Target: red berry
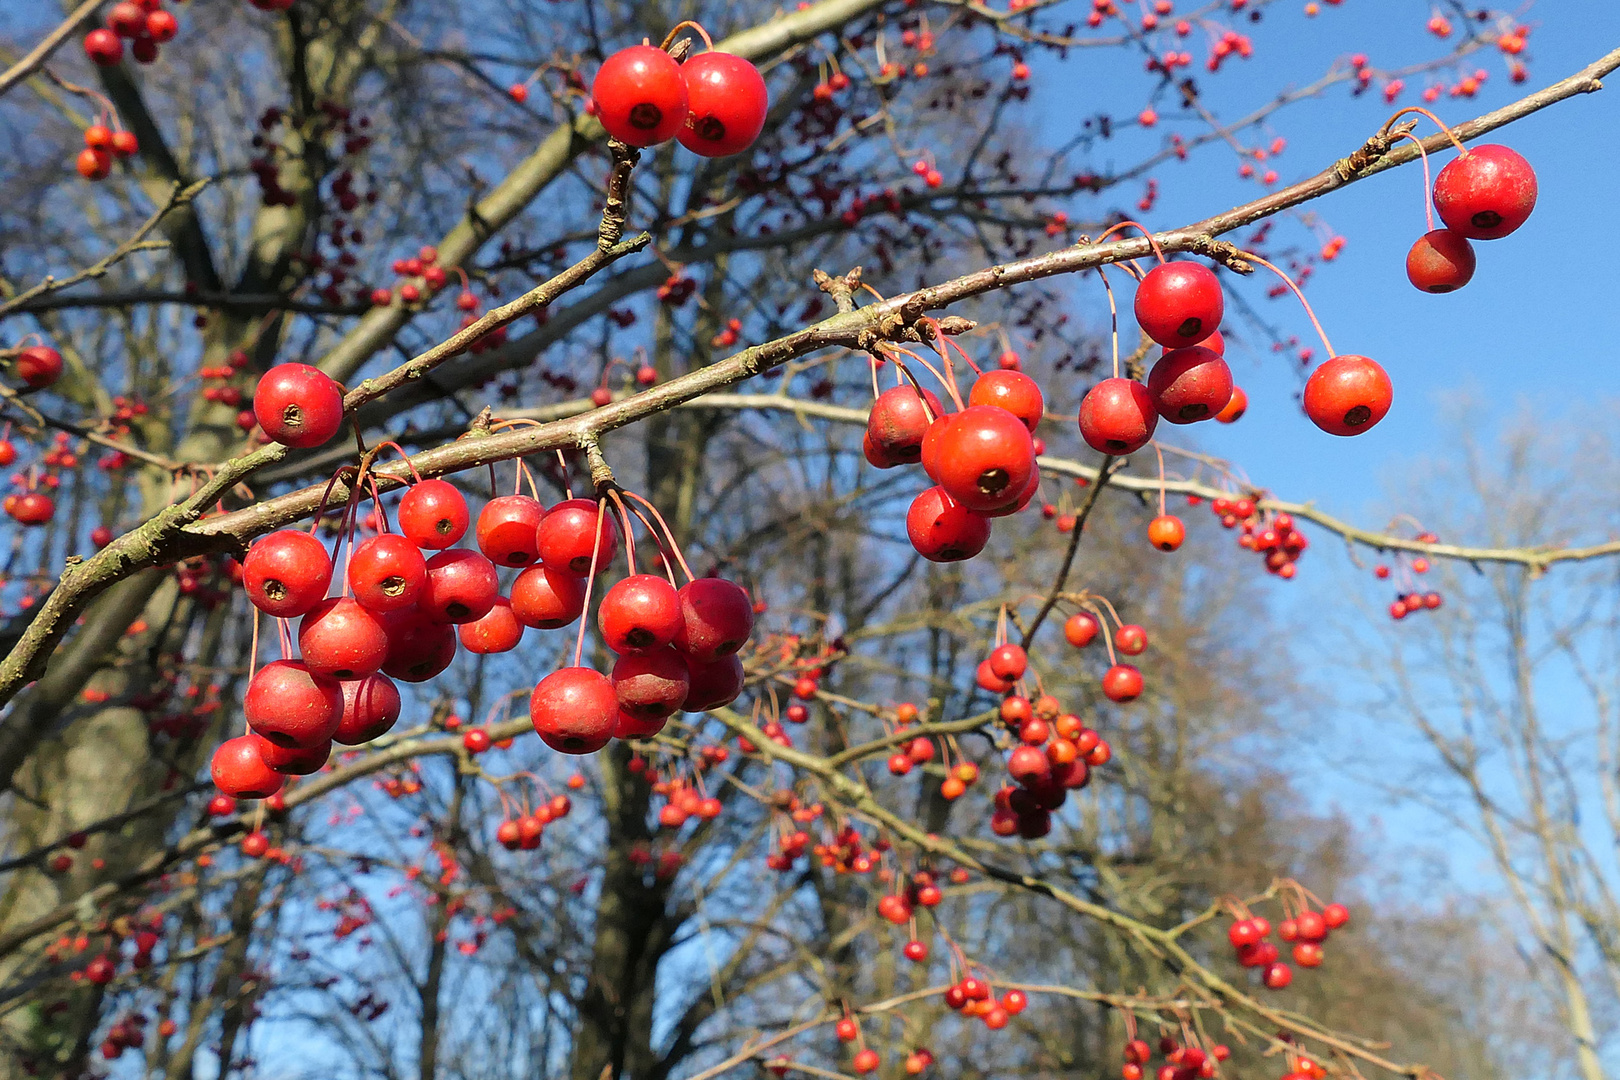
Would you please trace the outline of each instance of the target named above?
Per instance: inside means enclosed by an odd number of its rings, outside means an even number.
[[[1022,678],[1027,668],[1027,654],[1021,646],[1014,644],[1004,644],[993,650],[988,658],[989,669],[1001,680],[1015,680]]]
[[[1230,400],[1233,388],[1230,370],[1222,357],[1202,346],[1190,346],[1166,353],[1155,365],[1150,373],[1147,386],[1159,415],[1174,424],[1186,424],[1209,419],[1219,414]]]
[[[1033,433],[1044,414],[1044,397],[1038,385],[1032,378],[1015,370],[998,369],[986,372],[973,383],[968,400],[970,406],[984,405],[996,406],[1011,412]]]
[[[121,38],[134,38],[147,32],[147,12],[133,0],[121,0],[109,9],[106,18],[107,27]]]
[[[682,606],[677,590],[666,579],[650,574],[637,574],[626,578],[615,584],[604,597],[598,610],[598,624],[604,643],[616,653],[643,653],[668,645],[684,625]]]
[[[537,565],[524,570],[512,583],[510,600],[513,614],[522,625],[543,629],[555,629],[568,625],[582,614],[585,602],[584,580],[568,571]]]
[[[227,740],[216,749],[211,760],[211,776],[217,788],[225,794],[237,799],[263,799],[278,792],[285,783],[285,777],[271,769],[263,760],[260,750],[263,741],[248,734]]]
[[[1091,642],[1099,631],[1100,625],[1096,617],[1086,612],[1080,612],[1069,617],[1064,624],[1065,639],[1074,647],[1083,648]]]
[[[1337,903],[1330,903],[1323,909],[1321,914],[1325,925],[1330,929],[1337,929],[1348,923],[1350,915],[1345,905]]]
[[[1392,403],[1393,389],[1387,374],[1375,361],[1363,356],[1348,354],[1327,360],[1310,375],[1304,391],[1303,402],[1308,417],[1323,431],[1340,436],[1356,435],[1373,427],[1386,415]]]
[[[497,595],[493,606],[477,620],[460,624],[457,628],[460,644],[470,652],[477,654],[493,654],[511,651],[520,643],[523,635],[523,624],[515,617],[508,599]]]
[[[552,673],[536,685],[531,695],[530,714],[533,725],[547,745],[560,752],[572,754],[591,753],[605,745],[611,738],[619,710],[617,698],[610,679],[591,669],[582,667],[568,667]]]
[[[1151,439],[1159,417],[1152,395],[1146,387],[1134,380],[1116,377],[1102,381],[1088,391],[1081,403],[1078,419],[1081,434],[1088,445],[1099,452],[1116,456],[1130,454],[1144,446]]]
[[[310,775],[320,770],[329,760],[332,744],[332,739],[307,747],[285,747],[255,734],[249,737],[259,739],[261,759],[275,772],[285,775]]]
[[[1132,665],[1116,664],[1105,673],[1102,682],[1103,692],[1110,700],[1121,703],[1133,700],[1140,695],[1144,687],[1144,680],[1139,670]]]
[[[610,514],[604,510],[599,514],[598,502],[587,499],[573,499],[554,505],[540,523],[537,538],[540,558],[547,566],[582,576],[590,573],[594,547],[596,571],[599,575],[608,567],[617,552],[617,531]]]
[[[673,647],[666,646],[647,653],[622,655],[615,663],[611,677],[620,710],[637,721],[661,720],[679,710],[686,699],[690,688],[690,678],[687,658]]]
[[[376,672],[386,660],[389,646],[388,634],[379,618],[350,597],[333,597],[320,602],[303,617],[298,632],[299,650],[310,670],[342,680],[357,679]]]
[[[343,710],[342,692],[337,680],[313,670],[303,662],[282,660],[267,664],[258,671],[250,682],[243,701],[243,713],[253,732],[281,746],[313,747],[330,740],[335,732]]]
[[[908,384],[894,387],[881,393],[874,403],[868,417],[867,434],[871,446],[882,454],[883,461],[871,461],[876,467],[885,468],[898,464],[915,463],[921,460],[923,439],[933,421],[945,415],[944,407],[936,396],[928,391],[919,392]]]
[[[753,606],[745,590],[734,583],[718,577],[696,578],[678,591],[682,621],[673,641],[674,646],[693,659],[705,663],[738,651],[751,635],[754,621]]]
[[[18,354],[15,363],[15,374],[32,390],[45,389],[56,383],[62,374],[64,366],[62,357],[58,351],[47,346],[38,345],[25,348]]]
[[[84,48],[87,56],[94,63],[100,66],[111,66],[119,63],[123,55],[123,45],[118,35],[111,30],[98,28],[89,32],[84,39]]]
[[[494,565],[481,554],[465,549],[452,549],[438,553],[426,562],[427,581],[417,605],[420,610],[439,622],[453,624],[469,623],[481,618],[494,606],[498,593],[498,577]]]
[[[409,607],[416,602],[426,584],[427,574],[426,564],[418,547],[403,535],[387,533],[369,538],[357,546],[350,555],[348,579],[358,603],[372,612],[385,612]]]
[[[1169,552],[1177,550],[1185,539],[1185,527],[1181,520],[1174,515],[1164,514],[1153,519],[1148,526],[1148,537],[1152,545],[1162,551]]]
[[[1141,626],[1133,624],[1127,624],[1119,627],[1114,636],[1115,647],[1122,653],[1131,656],[1139,655],[1146,649],[1148,642],[1146,631]]]
[[[1265,985],[1272,989],[1281,989],[1286,987],[1292,982],[1292,970],[1286,963],[1274,962],[1267,966],[1263,976]]]
[[[397,721],[401,710],[401,699],[397,686],[384,674],[373,674],[362,679],[341,682],[342,710],[338,726],[332,737],[333,741],[345,745],[359,745],[370,741],[389,731]]]
[[[398,510],[398,520],[402,533],[419,547],[435,550],[451,547],[466,533],[471,516],[461,492],[447,481],[434,479],[421,481],[412,485],[402,498]]]
[[[281,530],[263,537],[253,544],[243,562],[243,584],[252,603],[261,611],[279,618],[294,618],[305,614],[325,597],[332,574],[332,565],[324,545],[311,535],[298,530]]]
[[[687,696],[681,707],[684,711],[699,712],[729,704],[739,696],[744,685],[745,675],[740,659],[733,653],[709,663],[702,663],[694,660],[689,663],[689,688]]]
[[[173,14],[165,10],[158,10],[147,13],[145,17],[145,32],[153,40],[160,43],[171,41],[178,32],[178,22]]]
[[[1414,286],[1426,292],[1441,294],[1459,289],[1470,281],[1476,269],[1476,256],[1468,239],[1460,233],[1447,229],[1438,229],[1427,233],[1414,243],[1406,258],[1406,271],[1409,279]]]
[[[1435,179],[1433,191],[1435,209],[1448,227],[1471,239],[1489,240],[1504,237],[1521,226],[1533,210],[1537,200],[1538,186],[1534,170],[1522,156],[1507,147],[1493,144],[1474,147],[1445,166]]]
[[[1137,290],[1134,302],[1135,315],[1144,332],[1157,343],[1172,348],[1196,344],[1218,330],[1224,311],[1224,301],[1220,283],[1213,272],[1201,264],[1189,262],[1171,262],[1158,265],[1144,277]]]
[[[915,498],[908,511],[906,522],[908,536],[915,550],[931,561],[938,562],[962,561],[976,556],[988,541],[991,531],[989,519],[960,505],[938,486],[927,489]]]
[[[455,658],[457,638],[454,627],[436,619],[419,607],[412,607],[381,615],[388,638],[388,652],[382,668],[383,673],[393,678],[414,683],[424,682],[443,672]]]
[[[132,132],[120,130],[112,133],[111,150],[115,155],[125,158],[132,156],[138,151],[139,145],[136,137]]]
[[[341,425],[344,411],[342,390],[335,381],[316,368],[301,363],[286,363],[272,368],[261,377],[255,391],[253,404],[255,416],[261,428],[275,441],[294,448],[310,448],[322,445],[333,437]]]
[[[110,154],[103,150],[86,148],[80,151],[75,160],[75,167],[81,176],[88,180],[95,181],[103,179],[110,174],[112,162]]]
[[[526,566],[538,558],[538,530],[546,511],[535,499],[520,494],[495,498],[485,505],[479,515],[476,535],[479,548],[497,566]]]
[[[1235,422],[1243,416],[1248,406],[1248,398],[1242,388],[1234,385],[1231,397],[1226,406],[1214,417],[1219,423],[1228,424]]]
[[[1035,466],[1035,454],[1029,430],[1019,418],[1006,410],[995,406],[976,405],[956,414],[941,438],[938,483],[951,498],[966,509],[980,513],[1002,507],[1020,497],[1025,491]]]
[[[685,122],[688,112],[688,89],[680,66],[664,50],[645,44],[624,48],[606,60],[594,79],[591,92],[597,115],[609,135],[631,146],[644,147],[666,141],[675,136]]]
[[[754,65],[742,57],[720,52],[707,52],[688,59],[678,68],[686,84],[688,111],[676,136],[681,145],[704,157],[720,157],[739,153],[751,146],[762,130],[768,108],[768,97],[765,83]]]

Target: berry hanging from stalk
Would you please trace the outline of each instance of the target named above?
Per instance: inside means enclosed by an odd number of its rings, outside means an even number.
[[[452,547],[463,537],[470,523],[470,515],[465,499],[455,487],[447,481],[432,479],[415,482],[401,499],[398,510],[398,520],[402,533],[419,547],[434,550]]]
[[[253,544],[243,562],[243,583],[251,602],[261,611],[279,618],[292,618],[304,615],[325,597],[332,574],[332,565],[324,544],[308,534],[297,530],[281,530],[263,537]]]
[[[581,667],[568,667],[552,673],[534,687],[530,702],[531,721],[544,742],[557,751],[570,754],[587,754],[599,749],[611,739],[619,711],[618,701],[611,680],[592,669]]]
[[[1174,424],[1183,425],[1213,418],[1223,410],[1231,399],[1233,387],[1230,371],[1223,357],[1211,350],[1198,345],[1167,352],[1155,365],[1149,375],[1147,386],[1159,415]]]
[[[277,365],[261,377],[255,390],[253,405],[255,416],[261,428],[275,441],[294,448],[311,448],[319,446],[331,439],[341,425],[344,413],[342,390],[334,380],[316,368],[299,363]]]
[[[1406,263],[1407,276],[1413,285],[1423,291],[1438,294],[1444,294],[1461,288],[1471,280],[1476,268],[1476,256],[1468,239],[1460,233],[1447,229],[1437,229],[1427,233],[1414,243],[1407,256]]]
[[[1161,551],[1172,552],[1180,547],[1185,537],[1185,526],[1176,515],[1162,514],[1150,522],[1148,529],[1148,537],[1152,545]]]
[[[1358,435],[1376,425],[1387,413],[1392,404],[1393,388],[1389,377],[1375,361],[1359,355],[1335,356],[1317,368],[1307,380],[1303,398],[1304,409],[1314,424],[1326,433],[1342,436]]]
[[[683,147],[705,157],[722,157],[739,153],[751,146],[762,130],[768,109],[768,95],[764,80],[751,62],[735,55],[710,51],[688,59],[679,69],[685,82],[688,104],[687,116],[675,135]]]
[[[1120,456],[1135,452],[1150,441],[1159,418],[1152,395],[1146,387],[1131,379],[1116,377],[1099,382],[1087,392],[1080,406],[1078,421],[1082,437],[1091,448],[1105,454]]]
[[[1134,310],[1138,323],[1146,334],[1161,345],[1172,348],[1197,344],[1218,329],[1224,313],[1224,299],[1220,284],[1214,273],[1202,264],[1188,262],[1172,262],[1159,265],[1145,275],[1136,292]]]
[[[951,562],[971,559],[982,551],[991,533],[991,525],[987,518],[959,504],[942,488],[937,486],[927,489],[914,499],[908,511],[906,522],[908,536],[915,550],[932,562]]]
[[[1530,215],[1537,201],[1538,185],[1534,170],[1522,156],[1507,147],[1493,144],[1474,147],[1447,164],[1436,178],[1433,191],[1435,209],[1448,227],[1470,239],[1487,240],[1505,237],[1520,227]]]
[[[597,117],[611,136],[632,147],[647,147],[669,140],[681,130],[688,113],[688,89],[679,64],[664,50],[647,43],[620,50],[605,61],[594,79],[591,91]]]

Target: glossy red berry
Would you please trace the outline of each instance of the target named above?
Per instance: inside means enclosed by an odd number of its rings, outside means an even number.
[[[42,390],[55,384],[62,375],[64,367],[63,358],[57,350],[43,345],[35,345],[24,348],[17,356],[14,369],[16,374],[30,390]]]
[[[739,696],[744,685],[745,675],[740,659],[736,654],[728,654],[710,663],[702,663],[694,660],[689,663],[689,688],[687,696],[681,707],[686,712],[700,712],[730,704]]]
[[[1001,680],[1016,680],[1022,678],[1027,669],[1028,657],[1022,646],[1010,643],[999,646],[993,650],[987,660],[990,670]]]
[[[1136,292],[1134,303],[1135,316],[1143,331],[1158,344],[1172,348],[1197,344],[1218,329],[1224,313],[1224,297],[1215,273],[1201,264],[1189,262],[1171,262],[1159,265],[1145,275]]]
[[[275,441],[294,448],[312,448],[328,442],[341,426],[344,413],[342,390],[335,381],[315,367],[299,363],[285,363],[272,368],[261,377],[254,392],[253,410],[260,427]]]
[[[1147,633],[1143,627],[1133,624],[1124,624],[1117,629],[1114,636],[1115,647],[1122,653],[1129,656],[1135,656],[1141,654],[1146,648],[1148,644]]]
[[[48,523],[54,516],[55,500],[41,492],[28,492],[20,496],[7,496],[8,508],[14,519],[25,526],[36,526]],[[10,502],[15,497],[15,503]]]
[[[617,653],[640,653],[658,649],[672,642],[684,624],[682,606],[677,590],[668,580],[651,574],[636,574],[628,577],[615,584],[603,598],[598,610],[598,624],[604,644]]]
[[[320,770],[329,760],[332,744],[330,739],[308,747],[283,746],[253,733],[250,737],[260,740],[259,752],[264,763],[275,772],[285,775],[310,775]]]
[[[348,572],[349,583],[359,604],[374,613],[398,610],[415,604],[425,586],[427,578],[426,563],[417,545],[400,534],[386,533],[371,537],[356,546],[350,557]]]
[[[1159,415],[1174,424],[1187,424],[1216,417],[1231,399],[1233,385],[1230,370],[1222,357],[1211,350],[1200,346],[1191,346],[1169,352],[1157,361],[1149,375],[1147,386]]]
[[[160,43],[171,41],[178,34],[178,21],[172,13],[166,10],[158,9],[147,13],[145,19],[145,32],[154,41]]]
[[[972,558],[982,551],[991,534],[991,524],[987,518],[960,505],[939,486],[927,489],[914,499],[907,513],[906,524],[908,536],[914,549],[932,562],[954,562]]]
[[[1133,666],[1124,664],[1115,664],[1105,674],[1102,681],[1103,692],[1110,700],[1121,703],[1133,700],[1143,692],[1144,680],[1139,670]]]
[[[75,168],[83,178],[93,181],[99,181],[110,174],[112,165],[111,155],[105,150],[87,148],[80,151],[75,160]]]
[[[943,436],[940,450],[938,483],[953,500],[969,510],[982,512],[998,508],[1016,500],[1024,493],[1035,466],[1035,454],[1029,430],[1019,418],[1006,410],[995,406],[980,405],[970,407],[955,415]]]
[[[414,683],[421,683],[443,672],[455,658],[458,640],[453,626],[437,620],[418,606],[384,614],[381,618],[388,637],[388,652],[381,671],[392,678]]]
[[[303,662],[282,660],[267,664],[254,675],[244,696],[243,712],[252,731],[279,745],[310,747],[330,740],[336,730],[343,708],[342,690],[336,680],[313,671]]]
[[[570,624],[583,613],[585,602],[585,580],[567,570],[560,570],[538,564],[525,570],[513,581],[510,599],[513,614],[522,625],[542,629],[556,629]]]
[[[342,710],[338,725],[332,736],[333,741],[345,745],[359,745],[377,738],[389,731],[397,721],[401,711],[401,699],[397,686],[384,674],[373,674],[362,679],[341,682]]]
[[[591,669],[582,667],[568,667],[552,673],[538,683],[530,696],[530,715],[533,726],[548,746],[563,753],[584,754],[600,749],[611,739],[619,711],[617,697],[610,679]]]
[[[868,416],[867,429],[868,461],[881,469],[900,464],[916,463],[921,460],[923,440],[931,422],[946,414],[943,405],[931,391],[920,393],[908,384],[890,388],[878,396]]]
[[[1000,407],[1012,413],[1033,433],[1044,414],[1044,396],[1035,380],[1016,370],[995,369],[984,373],[975,381],[970,391],[968,402],[970,406],[984,405]]]
[[[281,530],[262,537],[251,546],[242,564],[244,588],[256,609],[279,618],[293,618],[303,615],[325,598],[332,574],[331,561],[324,545],[314,537],[299,530]]]
[[[302,618],[298,634],[300,655],[311,670],[341,680],[359,679],[380,669],[387,656],[389,645],[388,635],[379,617],[349,597],[335,597],[320,602]]]
[[[1448,227],[1471,239],[1486,240],[1504,237],[1521,226],[1533,210],[1537,200],[1538,184],[1534,170],[1522,156],[1507,147],[1493,144],[1474,147],[1447,164],[1435,179],[1433,191],[1435,210]]]
[[[753,144],[763,127],[768,108],[768,96],[764,81],[753,64],[739,56],[711,51],[690,58],[678,67],[686,85],[688,108],[684,122],[676,133],[677,140],[690,151],[708,157],[721,157],[739,153]]]
[[[211,776],[216,787],[225,794],[237,799],[264,799],[278,792],[285,785],[285,777],[271,769],[263,760],[259,749],[263,741],[251,735],[243,735],[224,741],[215,751],[211,759]]]
[[[751,635],[754,622],[753,606],[746,591],[733,582],[717,577],[696,578],[678,590],[681,612],[681,624],[673,640],[675,647],[696,661],[708,663],[722,656],[737,652]]]
[[[1234,385],[1231,397],[1226,406],[1215,417],[1218,423],[1227,424],[1234,423],[1244,415],[1248,406],[1248,398],[1246,392],[1240,387]]]
[[[98,28],[89,32],[84,39],[84,47],[87,57],[98,66],[110,66],[118,64],[123,58],[123,45],[118,35],[109,29]]]
[[[402,498],[398,510],[398,521],[402,533],[419,547],[434,550],[448,548],[457,543],[466,532],[470,522],[470,514],[465,500],[460,491],[447,481],[434,479],[421,481],[412,485]]]
[[[1064,636],[1071,646],[1081,648],[1087,646],[1096,636],[1100,629],[1100,625],[1096,617],[1086,612],[1079,612],[1069,617],[1064,624]]]
[[[476,534],[479,549],[497,566],[526,566],[538,559],[538,531],[546,510],[534,499],[520,494],[495,498],[485,505],[479,515]]]
[[[603,63],[592,84],[592,97],[598,118],[611,136],[631,146],[645,147],[669,140],[679,132],[688,115],[688,89],[679,64],[662,49],[646,44],[625,48],[612,55]]]
[[[1185,527],[1181,520],[1174,515],[1164,514],[1153,519],[1148,526],[1148,537],[1152,545],[1161,551],[1170,552],[1177,550],[1185,539]]]
[[[667,646],[647,653],[622,655],[615,663],[611,678],[620,709],[636,721],[658,720],[669,716],[680,709],[690,690],[690,673],[687,658],[673,647]]]
[[[121,0],[109,9],[106,16],[107,28],[122,38],[133,38],[146,33],[146,10],[134,0]]]
[[[1439,229],[1427,233],[1414,243],[1406,258],[1406,271],[1411,284],[1423,291],[1439,294],[1447,293],[1461,288],[1471,280],[1476,268],[1476,256],[1468,239],[1460,233],[1447,229]]]
[[[515,648],[522,639],[524,626],[514,615],[509,601],[504,597],[497,596],[491,609],[477,620],[460,624],[457,628],[458,636],[462,647],[475,654],[494,654],[508,652]]]
[[[1330,903],[1323,909],[1321,914],[1325,925],[1329,929],[1337,929],[1347,924],[1350,917],[1349,911],[1345,905],[1338,903]]]
[[[596,571],[599,575],[610,565],[617,551],[617,531],[610,514],[604,511],[599,514],[598,503],[588,499],[573,499],[554,505],[540,524],[538,535],[539,556],[547,566],[582,576],[590,573],[594,547]]]
[[[1279,962],[1273,962],[1266,967],[1263,978],[1266,986],[1271,989],[1284,989],[1292,982],[1292,970],[1287,964]]]
[[[1105,380],[1092,387],[1082,400],[1078,418],[1080,432],[1087,445],[1099,452],[1116,456],[1130,454],[1144,446],[1151,439],[1159,418],[1152,395],[1146,387],[1134,380],[1116,377]]]
[[[1332,358],[1317,368],[1307,380],[1303,398],[1305,411],[1316,426],[1328,433],[1341,436],[1358,435],[1377,424],[1387,413],[1392,403],[1393,387],[1386,373],[1377,363],[1366,357],[1351,354]]]
[[[484,616],[495,605],[499,583],[495,568],[489,560],[479,553],[464,549],[451,549],[437,554],[427,561],[427,581],[417,605],[418,609],[441,623],[458,624],[472,622]]]

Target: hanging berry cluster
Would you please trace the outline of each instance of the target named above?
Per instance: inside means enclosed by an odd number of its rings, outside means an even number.
[[[1329,903],[1317,911],[1310,906],[1310,894],[1297,884],[1287,883],[1281,895],[1285,917],[1276,928],[1276,936],[1285,944],[1292,944],[1291,954],[1294,963],[1304,968],[1318,968],[1324,961],[1323,944],[1331,933],[1349,922],[1349,911],[1343,904]],[[1236,918],[1228,927],[1227,936],[1242,967],[1260,970],[1262,983],[1270,989],[1279,990],[1289,986],[1293,979],[1293,968],[1282,960],[1279,946],[1270,940],[1274,928],[1267,918],[1252,914],[1245,905],[1233,902],[1230,907]]]
[[[1399,590],[1389,608],[1391,619],[1401,621],[1410,614],[1441,608],[1443,601],[1441,593],[1435,590],[1418,588],[1419,576],[1427,574],[1431,568],[1429,560],[1422,556],[1412,556],[1402,552],[1397,554],[1394,567],[1381,563],[1374,567],[1374,576],[1381,581],[1393,578]],[[1438,535],[1423,530],[1414,538],[1421,543],[1438,543]]]
[[[611,136],[631,147],[649,147],[675,138],[685,148],[704,157],[722,157],[739,153],[750,147],[762,131],[768,107],[767,87],[755,66],[740,56],[714,51],[707,33],[695,23],[682,23],[673,29],[662,48],[646,43],[620,50],[606,59],[592,83],[590,108]],[[668,51],[677,32],[692,26],[710,50],[679,63]]]
[[[1230,1049],[1223,1044],[1217,1044],[1206,1050],[1192,1042],[1180,1043],[1168,1034],[1158,1039],[1157,1048],[1165,1061],[1156,1074],[1156,1080],[1210,1080],[1218,1074],[1219,1065],[1230,1057]],[[1124,1048],[1124,1063],[1121,1069],[1121,1080],[1142,1080],[1153,1059],[1153,1049],[1147,1041],[1134,1036],[1135,1017],[1127,1012],[1128,1027],[1132,1036]]]
[[[121,62],[124,55],[124,42],[129,40],[131,57],[138,63],[149,64],[158,60],[160,45],[174,39],[180,29],[175,15],[162,6],[162,0],[121,0],[108,10],[105,27],[92,30],[85,36],[83,44],[87,57],[98,66],[112,66]]]

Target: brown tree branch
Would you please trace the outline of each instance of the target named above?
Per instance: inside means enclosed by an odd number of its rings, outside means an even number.
[[[82,24],[94,15],[103,0],[85,0],[31,50],[0,75],[0,97],[20,82],[39,70],[57,48],[73,35]]]

